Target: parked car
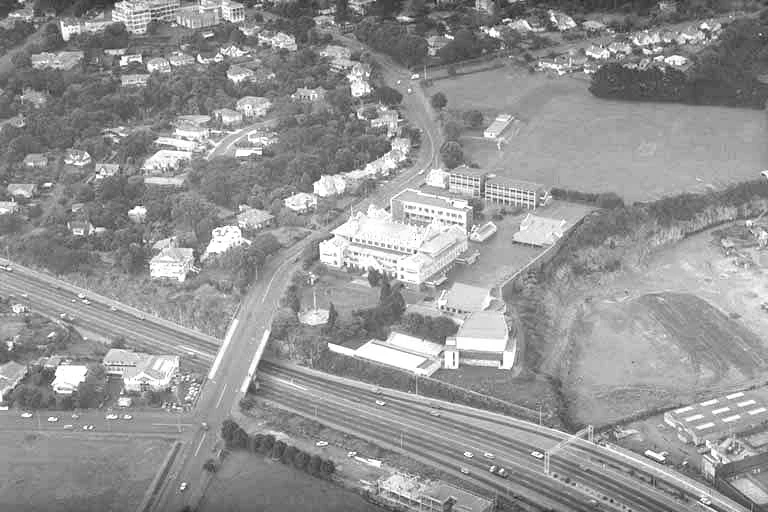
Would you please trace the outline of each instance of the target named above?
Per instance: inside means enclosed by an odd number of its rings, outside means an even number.
[[[349,451],[347,454],[347,455],[349,458],[353,458],[357,456],[357,452],[355,451]]]
[[[30,412],[23,412],[21,415],[22,418],[32,418],[33,416],[34,415]]]
[[[71,424],[67,424],[66,426],[65,424],[63,428],[66,430],[71,430],[75,427]]]
[[[132,420],[133,418],[133,416],[129,414],[124,414],[122,417],[123,420]]]
[[[76,413],[73,413],[71,417],[73,419],[79,419],[80,416]]]
[[[110,311],[115,312],[117,311],[117,308],[114,306],[110,306]]]
[[[468,468],[464,467],[462,467],[461,466],[460,471],[462,474],[469,475],[470,472]]]
[[[86,299],[86,295],[84,293],[80,293],[76,296],[81,300]]]
[[[184,492],[188,487],[188,483],[186,482],[182,482],[179,488],[180,493],[181,492]]]
[[[434,410],[430,412],[430,415],[434,417],[440,417],[440,412],[436,410]]]
[[[106,415],[106,419],[109,420],[116,420],[119,418],[117,414],[111,413]]]
[[[59,418],[55,416],[51,416],[47,418],[47,421],[50,423],[55,423],[59,421]]]
[[[494,459],[495,457],[495,455],[491,453],[487,452],[486,452],[483,454],[485,458],[490,459]]]

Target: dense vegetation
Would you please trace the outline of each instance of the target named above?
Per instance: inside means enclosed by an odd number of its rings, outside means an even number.
[[[423,37],[410,33],[404,25],[390,21],[381,21],[369,18],[359,23],[356,28],[355,35],[362,42],[373,49],[388,55],[398,62],[408,67],[421,65],[427,55],[427,42]]]
[[[687,73],[669,68],[663,70],[653,67],[643,70],[626,68],[619,64],[613,63],[602,66],[593,76],[590,91],[596,96],[604,98],[646,101],[669,101],[700,105],[721,105],[739,107],[764,108],[768,95],[768,85],[758,80],[768,68],[768,22],[756,19],[742,19],[731,24],[723,31],[720,41],[703,50],[698,56],[691,70]]]
[[[289,464],[316,477],[330,478],[335,472],[335,463],[329,459],[324,459],[317,455],[311,455],[292,445],[288,445],[284,441],[278,440],[271,434],[257,434],[250,436],[235,422],[229,419],[222,422],[221,435],[228,448],[234,449],[245,450],[271,457],[272,460],[279,460],[284,464]]]

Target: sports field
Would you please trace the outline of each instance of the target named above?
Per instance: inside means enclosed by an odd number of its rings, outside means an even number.
[[[582,76],[550,78],[542,73],[533,74],[517,67],[509,67],[437,81],[428,94],[441,91],[446,94],[449,109],[478,109],[484,114],[486,127],[498,113],[509,113],[521,119],[522,123],[516,135],[504,134],[508,139],[499,152],[494,142],[482,139],[481,131],[467,133],[461,142],[469,159],[497,173],[554,186],[593,192],[614,191],[630,201],[652,199],[682,191],[702,191],[708,186],[719,187],[727,183],[755,177],[768,163],[768,150],[764,142],[767,116],[764,111],[715,107],[698,107],[674,104],[609,101],[595,98],[587,90],[589,82]]]

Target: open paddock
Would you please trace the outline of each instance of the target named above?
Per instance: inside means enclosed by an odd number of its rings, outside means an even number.
[[[498,69],[439,81],[428,93],[443,91],[448,99],[448,109],[461,110],[477,109],[484,113],[486,127],[498,113],[509,113],[523,120],[519,133],[509,138],[499,152],[495,142],[477,137],[475,132],[462,139],[466,157],[495,173],[552,186],[591,192],[615,192],[630,201],[645,201],[685,191],[693,192],[755,177],[768,164],[768,150],[763,142],[768,117],[764,111],[730,108],[657,103],[611,101],[595,98],[587,90],[589,82],[579,75],[553,78],[541,73],[532,74],[518,67],[509,66]]]

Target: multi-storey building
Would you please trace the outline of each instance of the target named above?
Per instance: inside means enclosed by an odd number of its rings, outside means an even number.
[[[420,225],[426,225],[437,222],[447,225],[454,225],[459,226],[466,231],[470,230],[473,224],[473,209],[466,200],[452,198],[426,193],[412,189],[405,189],[390,199],[390,209],[393,220],[406,223]]]
[[[150,21],[158,21],[173,22],[181,5],[181,0],[123,0],[115,4],[112,13],[112,18],[114,22],[121,22],[125,24],[127,30],[132,33],[142,34],[146,32],[147,26]]]
[[[233,23],[238,23],[244,21],[245,17],[245,9],[243,4],[229,0],[222,0],[221,5],[221,14],[223,20]]]
[[[365,270],[371,268],[387,273],[406,284],[418,286],[436,276],[446,273],[452,266],[459,255],[467,249],[468,245],[466,231],[458,226],[447,226],[434,223],[427,226],[418,226],[393,221],[389,213],[371,206],[367,213],[359,212],[333,231],[334,238],[320,243],[320,260],[327,265],[339,268],[353,268]]]
[[[535,210],[538,207],[546,203],[549,199],[549,191],[541,184],[494,176],[486,178],[483,199],[489,202]]]
[[[479,169],[470,168],[464,164],[450,171],[448,178],[448,188],[451,193],[455,193],[475,198],[482,198],[486,179],[486,173]]]

